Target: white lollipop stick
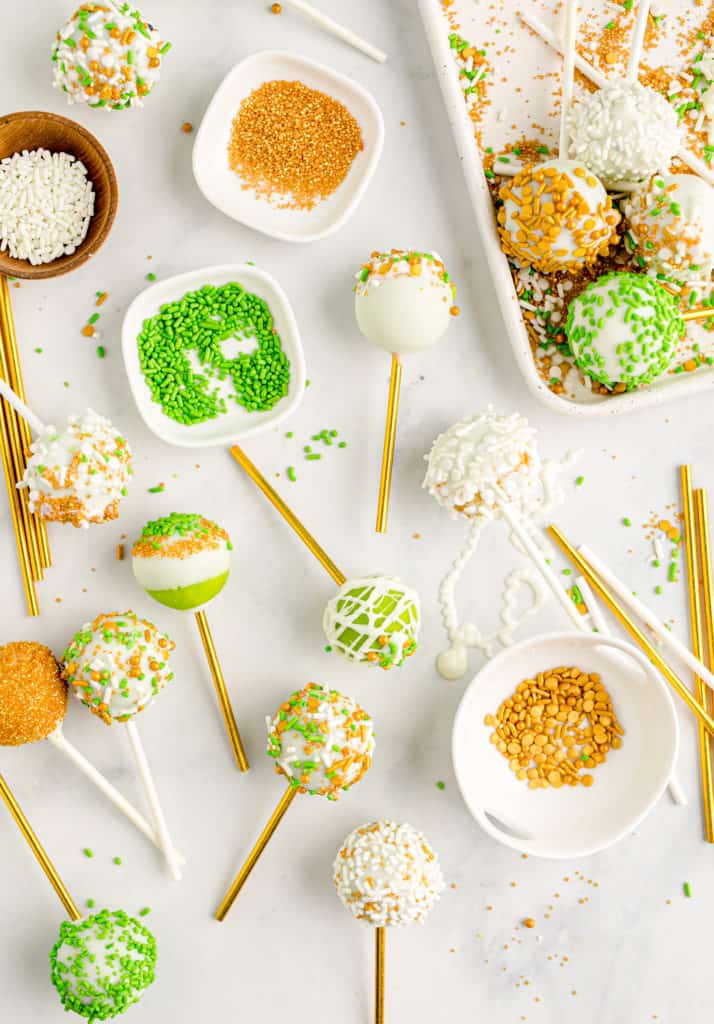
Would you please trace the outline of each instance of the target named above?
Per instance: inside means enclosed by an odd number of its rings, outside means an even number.
[[[14,391],[5,380],[0,377],[0,394],[16,412],[26,420],[32,431],[36,434],[41,434],[44,430],[44,424],[18,395]]]
[[[351,31],[343,27],[335,21],[315,8],[304,0],[283,0],[283,3],[305,16],[321,27],[379,63],[384,63],[387,58],[386,54]]]
[[[521,20],[558,53],[563,55],[565,48],[564,44],[554,32],[550,29],[532,12],[520,9],[517,13]],[[714,184],[714,173],[704,162],[684,147],[680,147],[677,151],[678,158],[698,175],[710,184]],[[607,79],[601,72],[576,53],[575,58],[575,67],[594,84],[601,88],[606,85]]]
[[[638,68],[642,55],[644,40],[650,9],[650,0],[640,0],[636,21],[634,26],[632,43],[627,66],[627,77],[628,81],[636,81],[638,76]]]
[[[177,881],[182,878],[176,851],[173,845],[159,799],[157,790],[137,727],[133,721],[129,721],[126,726],[137,766],[146,794],[159,837],[162,849],[172,876]]]
[[[604,636],[610,636],[611,632],[604,617],[600,605],[584,577],[580,576],[575,580],[589,611],[592,623],[600,634]],[[679,806],[685,806],[689,803],[686,794],[674,771],[670,777],[668,784],[668,790],[673,803]]]
[[[147,838],[158,848],[162,849],[160,838],[145,819],[122,795],[67,739],[59,727],[46,738],[57,749],[71,760],[83,773],[134,825]],[[177,861],[181,864],[185,864],[185,858],[176,850]]]
[[[559,148],[559,159],[567,159],[568,153],[568,115],[573,99],[577,29],[577,0],[566,0],[565,47],[562,89]]]
[[[546,584],[578,629],[582,629],[584,624],[573,602],[565,591],[560,582],[526,529],[517,513],[509,502],[505,494],[496,489],[499,499],[498,507],[535,566],[540,572]]]
[[[578,547],[579,553],[586,559],[612,592],[639,618],[652,630],[660,640],[667,647],[711,688],[714,689],[714,674],[694,655],[692,651],[673,634],[649,608],[633,595],[630,589],[618,579],[598,557],[585,545]]]

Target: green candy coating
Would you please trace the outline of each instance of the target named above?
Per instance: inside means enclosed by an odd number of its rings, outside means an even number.
[[[192,585],[165,590],[147,590],[146,593],[158,602],[168,607],[178,610],[190,610],[205,604],[212,600],[223,588],[229,577],[229,572],[227,571],[219,576]]]

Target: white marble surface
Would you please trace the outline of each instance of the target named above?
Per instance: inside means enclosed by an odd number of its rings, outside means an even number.
[[[190,860],[182,883],[171,884],[152,848],[53,750],[42,746],[0,752],[0,764],[78,902],[136,910],[147,904],[160,949],[157,982],[129,1016],[135,1024],[199,1021],[227,1017],[355,1024],[371,1019],[371,935],[345,912],[330,888],[331,860],[348,830],[370,817],[402,817],[425,831],[440,852],[450,888],[425,926],[388,936],[388,1020],[417,1022],[482,1019],[494,1024],[528,1021],[606,1024],[701,1021],[711,1004],[708,912],[714,892],[710,851],[701,839],[695,731],[685,712],[679,769],[692,803],[680,810],[665,797],[635,835],[608,852],[579,863],[537,862],[499,847],[478,830],[460,800],[450,768],[450,726],[463,684],[443,682],[432,667],[443,640],[435,599],[438,582],[464,535],[420,488],[423,455],[437,431],[488,402],[525,412],[539,428],[544,455],[581,447],[582,489],[566,478],[569,501],[557,518],[575,538],[586,539],[686,634],[684,587],[667,584],[657,599],[641,523],[677,499],[676,466],[685,457],[695,465],[697,483],[714,487],[707,396],[613,422],[576,423],[541,412],[518,379],[491,294],[420,24],[409,0],[322,0],[323,6],[390,52],[389,63],[379,67],[290,14],[272,18],[264,0],[150,1],[145,12],[174,43],[161,83],[144,111],[117,115],[72,109],[49,86],[52,30],[70,8],[53,0],[14,5],[0,44],[4,110],[42,108],[75,115],[103,140],[115,162],[121,189],[120,216],[101,254],[71,277],[22,286],[13,296],[30,399],[47,419],[91,403],[121,425],[136,450],[136,478],[118,524],[83,532],[50,529],[55,566],[39,590],[44,614],[33,622],[24,615],[4,497],[1,502],[2,639],[42,639],[58,652],[79,623],[103,610],[132,606],[170,629],[178,643],[175,682],[140,723],[176,840]],[[280,431],[249,444],[249,450],[347,573],[400,572],[423,594],[425,628],[421,650],[405,672],[388,676],[344,663],[324,653],[319,619],[333,585],[221,449],[192,454],[169,448],[147,435],[131,402],[118,347],[122,312],[151,269],[160,276],[231,260],[252,259],[277,276],[293,301],[305,342],[311,388],[291,424],[292,442]],[[198,123],[213,90],[234,61],[260,48],[285,46],[338,67],[372,90],[384,110],[387,138],[383,161],[357,216],[335,237],[301,249],[263,238],[230,222],[204,201],[193,184],[185,119]],[[218,901],[282,790],[264,751],[264,715],[307,679],[325,681],[356,696],[377,719],[378,747],[372,773],[335,806],[303,798],[294,805],[225,924],[211,919]],[[395,245],[434,247],[443,255],[457,283],[462,314],[442,346],[409,360],[405,372],[390,533],[378,538],[372,529],[389,360],[361,340],[352,318],[351,274],[370,249]],[[174,510],[199,510],[227,525],[236,544],[234,577],[209,614],[254,769],[243,779],[233,768],[194,625],[149,603],[113,552],[122,532],[132,538],[147,518]],[[59,1021],[63,1012],[48,981],[48,957],[62,911],[4,809],[0,809],[0,1017],[19,1024]],[[71,705],[65,732],[141,807],[126,738]],[[460,592],[461,605],[487,624],[503,567],[498,544],[473,565]],[[299,446],[324,426],[338,428],[350,445],[317,463],[300,462]],[[98,288],[111,292],[102,314],[104,362],[80,333]],[[562,613],[550,606],[532,630],[563,626]],[[516,926],[525,915],[538,920],[532,932]],[[292,462],[300,481],[290,485],[283,473]],[[162,496],[146,492],[160,480],[167,484]]]

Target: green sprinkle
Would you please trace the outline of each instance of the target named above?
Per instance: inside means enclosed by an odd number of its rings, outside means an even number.
[[[622,520],[622,524],[626,527],[631,527],[632,523],[631,519],[628,517],[624,517]]]
[[[542,155],[549,155],[550,151],[548,147],[544,145],[537,146],[536,152]]]
[[[585,479],[583,475],[579,476],[575,479],[575,483],[578,487],[583,485]]]
[[[90,316],[88,320],[88,324],[92,325],[96,323],[100,318],[100,314],[95,312]]]
[[[676,582],[677,565],[677,561],[671,561],[669,566],[668,573],[668,582]]]
[[[305,459],[308,460],[320,460],[322,457],[320,453],[309,453],[305,455]]]
[[[95,900],[89,897],[86,901],[86,907],[90,909],[94,908],[95,904]]]
[[[692,895],[690,883],[686,881],[683,885],[684,894],[686,898],[691,898]]]
[[[661,585],[657,585],[654,589],[655,594],[660,595],[662,594],[663,590],[662,586]]]
[[[96,353],[99,358],[104,358],[106,353],[105,351],[105,347],[101,345],[99,345],[98,347],[97,345]]]
[[[139,916],[144,917],[148,916],[151,912],[151,908],[147,907],[143,907],[139,912]]]
[[[285,437],[289,439],[293,437],[294,435],[295,434],[291,431],[288,431],[285,435]]]
[[[113,863],[118,866],[122,865],[122,860],[120,856],[115,856],[113,859]]]
[[[85,857],[89,858],[93,858],[94,856],[92,849],[88,848],[84,848],[83,851]]]
[[[440,780],[436,782],[436,788],[440,790],[441,791],[445,790],[446,787],[444,782]]]
[[[43,348],[39,347],[36,347],[34,351],[39,354],[42,354],[43,352]]]
[[[160,493],[164,491],[164,484],[160,483],[147,489],[149,493]]]
[[[287,473],[288,479],[292,482],[296,482],[297,478],[296,472],[294,466],[290,465],[287,469]]]
[[[572,569],[568,568],[566,568],[561,571],[563,575],[567,576],[572,575]]]
[[[152,282],[156,281],[157,277],[155,273],[151,272],[150,272],[146,274],[146,279]]]

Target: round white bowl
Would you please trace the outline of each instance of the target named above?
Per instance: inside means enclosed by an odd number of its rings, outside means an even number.
[[[674,769],[679,741],[679,728],[672,697],[661,677],[638,649],[623,641],[574,631],[541,635],[502,651],[479,672],[468,687],[457,710],[453,728],[452,753],[456,777],[465,802],[479,825],[497,841],[527,854],[547,858],[577,858],[601,851],[630,834],[661,796]],[[483,724],[486,714],[493,714],[521,681],[556,666],[576,666],[587,673],[599,672],[625,733],[621,749],[610,751],[606,763],[593,770],[594,785],[532,790],[511,771],[508,762],[490,741],[492,728]]]
[[[143,290],[127,308],[122,327],[122,352],[132,394],[140,414],[149,430],[165,442],[182,447],[195,448],[223,445],[245,440],[278,425],[297,408],[305,392],[306,368],[297,322],[286,294],[272,276],[250,264],[230,264],[199,269],[159,281]],[[265,301],[269,307],[285,353],[290,362],[290,380],[288,392],[271,410],[250,412],[235,403],[230,403],[228,412],[216,418],[194,425],[180,424],[166,415],[159,404],[154,401],[141,369],[137,341],[145,320],[157,314],[162,305],[179,300],[188,292],[196,290],[207,284],[218,286],[234,281]]]
[[[237,63],[220,84],[207,109],[196,137],[193,150],[193,172],[197,185],[208,201],[229,217],[265,234],[290,242],[311,242],[326,237],[339,229],[354,212],[366,189],[376,168],[382,151],[384,134],[383,118],[379,107],[369,92],[350,78],[326,66],[293,53],[271,50],[257,53]],[[313,89],[326,93],[343,104],[360,124],[364,147],[356,157],[345,179],[334,193],[308,210],[283,208],[255,194],[228,165],[228,149],[232,123],[243,100],[262,84],[274,80],[298,80]]]

